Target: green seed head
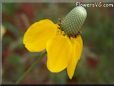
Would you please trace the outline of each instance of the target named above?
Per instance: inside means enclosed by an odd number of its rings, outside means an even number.
[[[62,18],[64,19],[62,20],[60,25],[62,30],[66,33],[64,34],[70,35],[68,36],[73,36],[78,35],[76,34],[80,31],[79,30],[82,26],[87,16],[87,14],[86,9],[81,6],[77,6],[79,7],[76,7],[69,12],[65,17],[66,18]]]

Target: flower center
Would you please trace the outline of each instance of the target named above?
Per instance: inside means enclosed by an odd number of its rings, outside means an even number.
[[[87,16],[87,14],[86,9],[81,6],[77,6],[79,7],[76,7],[69,12],[63,19],[62,21],[61,19],[60,27],[64,32],[66,34],[69,36],[76,36],[79,32]]]

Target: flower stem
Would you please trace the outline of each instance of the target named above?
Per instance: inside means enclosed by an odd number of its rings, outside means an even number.
[[[38,63],[39,60],[35,60],[33,64],[26,70],[28,71],[25,71],[23,75],[16,81],[16,84],[19,84],[27,75]],[[41,53],[39,57],[37,58],[39,58],[43,57],[46,53],[47,52],[42,52],[44,53]]]

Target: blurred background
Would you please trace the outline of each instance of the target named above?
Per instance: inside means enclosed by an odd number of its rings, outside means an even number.
[[[114,84],[114,32],[114,8],[106,8],[100,7],[102,8],[97,7],[93,8],[86,8],[87,10],[88,15],[84,25],[83,28],[82,34],[84,42],[84,47],[81,59],[78,64],[73,78],[74,79],[70,80],[69,79],[65,70],[59,73],[55,74],[48,71],[46,65],[46,58],[48,57],[44,56],[43,58],[39,58],[40,53],[32,53],[26,50],[22,42],[23,36],[28,27],[33,23],[42,19],[46,18],[50,19],[56,23],[58,22],[59,18],[63,18],[71,9],[75,7],[75,3],[3,3],[2,6],[2,25],[1,27],[2,31],[1,33],[3,38],[2,41],[2,61],[3,67],[2,72],[2,83],[5,84],[15,84],[15,83],[23,74],[30,66],[35,60],[39,60],[37,65],[30,72],[20,83],[21,84],[78,84],[95,83],[99,84],[103,83]]]

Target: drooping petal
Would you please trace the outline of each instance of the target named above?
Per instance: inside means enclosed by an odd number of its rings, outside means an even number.
[[[72,46],[70,41],[68,37],[66,36],[58,35],[60,36],[57,36],[54,38],[48,41],[46,49],[47,51],[47,57],[48,55],[47,60],[47,68],[52,72],[59,72],[65,69],[68,65],[70,58],[72,54]]]
[[[30,26],[24,35],[23,42],[25,45],[25,46],[29,51],[34,52],[38,52],[44,50],[46,48],[46,44],[48,40],[54,36],[55,36],[57,29],[57,25],[52,22],[52,21],[48,19],[43,19],[45,20],[40,20],[40,21],[35,23]]]
[[[74,53],[72,59],[71,59],[69,64],[67,68],[67,72],[70,79],[72,79],[72,77],[73,77],[76,66],[80,58],[82,51],[83,46],[83,42],[81,36],[79,35],[78,34],[77,38],[72,38],[71,41],[73,47],[73,51]]]

